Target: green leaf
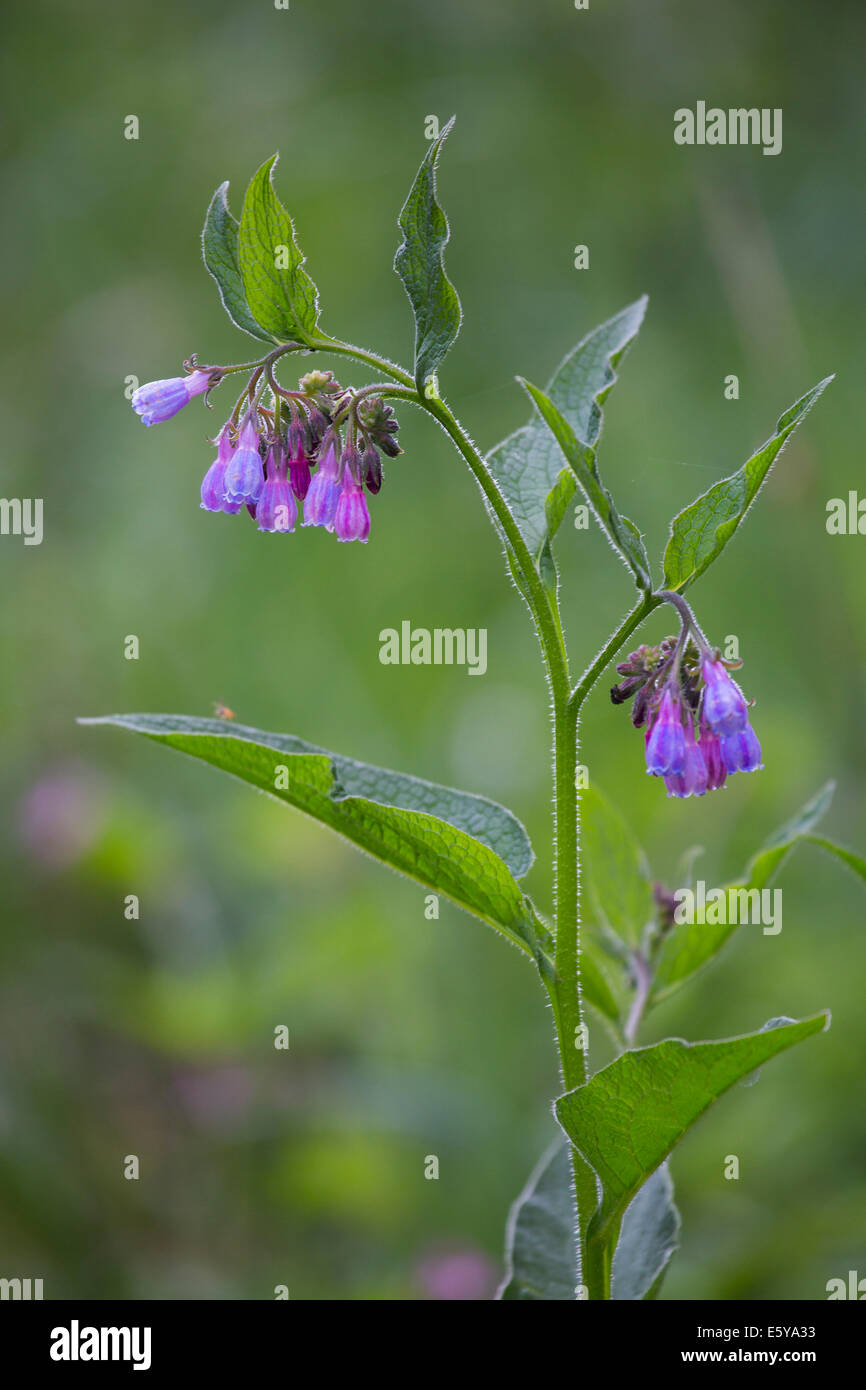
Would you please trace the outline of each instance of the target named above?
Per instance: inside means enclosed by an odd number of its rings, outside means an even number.
[[[647,858],[623,819],[597,789],[591,787],[580,793],[580,808],[582,839],[581,858],[586,889],[596,920],[604,924],[620,940],[634,946],[639,945],[645,926],[656,917]]]
[[[457,293],[445,273],[443,255],[449,236],[448,220],[436,197],[436,167],[442,146],[454,123],[453,116],[436,139],[430,144],[399,217],[398,223],[404,239],[396,253],[394,267],[401,279],[410,301],[415,321],[414,375],[419,392],[424,393],[430,380],[457,337],[463,315]]]
[[[554,1110],[565,1133],[597,1175],[602,1185],[601,1203],[590,1225],[590,1239],[607,1242],[616,1235],[622,1216],[636,1193],[689,1129],[720,1096],[775,1055],[829,1026],[829,1014],[822,1013],[806,1020],[726,1040],[692,1043],[671,1039],[623,1054],[583,1084],[558,1099]]]
[[[834,377],[830,376],[821,381],[780,417],[774,435],[744,465],[737,473],[718,482],[674,518],[664,557],[664,588],[682,592],[717,558],[740,524],[758,493],[774,461],[793,432]]]
[[[237,327],[261,341],[273,343],[273,338],[255,321],[247,303],[240,271],[238,241],[238,223],[228,208],[228,182],[224,182],[216,191],[209,207],[202,234],[202,248],[205,265],[218,286],[222,303],[231,320]]]
[[[721,950],[737,930],[739,921],[722,923],[674,924],[664,938],[656,969],[652,1001],[658,1002],[711,961]],[[771,835],[747,866],[742,882],[724,886],[729,904],[733,893],[767,888],[781,868],[786,857],[800,840],[812,838],[809,833],[829,808],[836,785],[830,780],[797,814]]]
[[[612,1299],[617,1301],[655,1299],[667,1267],[679,1244],[680,1218],[673,1199],[673,1184],[667,1166],[664,1162],[640,1188],[626,1210],[612,1265]]]
[[[278,342],[309,342],[313,340],[318,321],[318,291],[303,266],[304,258],[297,244],[291,218],[273,189],[273,172],[279,156],[274,155],[261,166],[251,181],[245,197],[238,234],[239,264],[247,303],[257,323]]]
[[[568,1145],[557,1139],[540,1160],[510,1211],[506,1232],[506,1272],[504,1282],[497,1295],[500,1300],[576,1301],[577,1259],[575,1235],[575,1205]]]
[[[631,571],[638,587],[648,591],[651,587],[650,565],[641,535],[634,523],[620,515],[607,488],[603,485],[597,466],[595,448],[580,441],[569,422],[546,394],[526,380],[519,378],[551,431],[585,496],[588,504],[614,548]]]
[[[506,1301],[575,1301],[578,1283],[573,1184],[568,1145],[558,1139],[544,1154],[510,1211],[506,1231],[506,1275],[497,1297]],[[644,1184],[627,1209],[613,1265],[613,1300],[639,1300],[655,1296],[669,1261],[677,1247],[680,1222],[667,1165],[663,1164]]]
[[[544,934],[516,880],[532,863],[532,851],[524,829],[511,813],[492,801],[326,752],[294,736],[268,733],[221,720],[172,715],[133,714],[81,720],[85,724],[112,724],[146,736],[213,765],[315,818],[376,858],[453,901],[491,925],[539,962]],[[277,786],[277,768],[287,767],[286,787]]]
[[[487,457],[487,467],[497,483],[532,555],[537,558],[561,525],[578,484],[572,466],[564,467],[560,447],[543,420],[536,413],[531,421],[494,448]],[[641,326],[647,303],[645,295],[591,332],[563,359],[544,391],[576,435],[586,446],[595,446],[601,434],[603,404],[617,379],[616,367]]]

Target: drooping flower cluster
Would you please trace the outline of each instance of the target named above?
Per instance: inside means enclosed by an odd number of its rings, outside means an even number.
[[[728,775],[756,770],[763,766],[760,744],[750,724],[746,699],[728,672],[742,663],[725,660],[700,637],[694,638],[685,624],[679,638],[667,637],[657,647],[642,645],[616,668],[623,680],[610,691],[615,705],[634,697],[633,724],[645,728],[645,753],[648,774],[663,777],[669,797],[700,796],[725,784]]]
[[[395,458],[401,451],[396,439],[398,427],[392,408],[370,390],[359,392],[341,387],[330,372],[311,372],[301,379],[298,391],[286,391],[277,385],[269,369],[270,408],[263,405],[256,387],[263,370],[259,368],[229,418],[216,436],[217,453],[201,484],[201,507],[208,511],[235,515],[245,507],[263,532],[293,532],[303,505],[303,526],[322,526],[342,541],[367,541],[371,524],[366,493],[377,494],[382,484],[381,453]],[[196,395],[209,392],[225,376],[225,368],[198,368],[193,357],[186,377],[148,383],[134,392],[131,404],[147,426],[171,418]]]

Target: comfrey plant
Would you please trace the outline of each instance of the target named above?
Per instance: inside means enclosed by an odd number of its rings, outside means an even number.
[[[318,297],[295,239],[294,225],[273,189],[274,157],[252,177],[239,222],[230,214],[225,183],[212,198],[203,233],[204,259],[235,325],[267,346],[253,362],[205,367],[190,357],[185,376],[142,386],[132,402],[146,425],[163,424],[196,396],[208,397],[233,373],[248,378],[215,438],[217,453],[200,488],[204,510],[252,514],[262,532],[292,532],[298,523],[326,527],[342,541],[369,539],[369,502],[382,483],[382,457],[399,454],[392,401],[418,406],[442,427],[472,472],[502,543],[509,571],[537,632],[552,709],[555,880],[552,917],[548,918],[520,885],[534,858],[526,832],[513,814],[490,800],[329,753],[295,735],[267,733],[220,719],[138,714],[91,721],[117,724],[211,763],[317,819],[362,849],[489,924],[526,957],[550,1000],[564,1092],[552,1103],[560,1135],[542,1159],[510,1214],[503,1299],[638,1299],[655,1297],[677,1240],[678,1222],[666,1160],[678,1141],[717,1098],[778,1053],[828,1026],[824,1012],[799,1022],[777,1017],[752,1033],[719,1041],[635,1044],[647,1010],[709,962],[736,929],[737,914],[718,914],[696,928],[674,911],[675,894],[651,879],[641,848],[578,764],[578,720],[585,699],[636,629],[657,609],[669,604],[680,618],[679,634],[637,649],[618,666],[613,702],[634,699],[634,724],[645,731],[646,768],[674,797],[699,796],[762,764],[746,700],[682,596],[719,556],[740,524],[787,440],[828,383],[823,380],[783,414],[773,434],[739,471],[715,484],[673,519],[657,588],[641,532],[618,509],[597,467],[603,409],[622,357],[642,322],[645,300],[631,305],[584,338],[562,362],[545,391],[521,381],[536,409],[530,422],[483,457],[440,392],[437,373],[461,326],[461,307],[442,260],[450,231],[435,190],[437,160],[450,124],[428,148],[399,218],[403,239],[394,261],[415,315],[415,350],[411,370],[325,333],[320,327]],[[553,549],[557,530],[578,492],[635,581],[636,601],[602,649],[575,679],[560,617],[560,587]],[[866,878],[866,862],[812,832],[832,793],[829,785],[755,856],[729,892],[759,898],[798,840],[818,842]],[[276,368],[296,353],[350,358],[376,377],[369,385],[344,387],[324,370],[309,371],[294,390],[279,383]],[[615,1040],[616,1058],[594,1073],[590,1065],[590,1010]],[[688,862],[680,889],[692,881]]]

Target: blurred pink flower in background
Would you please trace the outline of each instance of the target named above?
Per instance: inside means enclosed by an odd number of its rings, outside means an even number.
[[[75,762],[58,765],[35,782],[23,796],[19,806],[18,827],[20,843],[27,854],[44,868],[62,870],[75,864],[87,853],[99,836],[105,821],[106,800],[104,787],[91,771]]]
[[[482,1251],[468,1248],[431,1252],[419,1261],[415,1269],[415,1277],[425,1297],[436,1301],[486,1301],[492,1298],[499,1281],[499,1271]]]

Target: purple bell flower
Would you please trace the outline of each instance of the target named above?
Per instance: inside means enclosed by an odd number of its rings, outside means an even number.
[[[685,732],[686,738],[686,750],[684,770],[681,774],[671,774],[664,778],[668,796],[686,798],[692,795],[703,796],[708,788],[708,770],[701,747],[695,741],[693,725],[689,719]]]
[[[704,720],[712,732],[722,738],[739,733],[748,725],[748,714],[746,702],[741,692],[731,678],[722,662],[706,655],[702,663],[702,672],[705,685],[702,711]]]
[[[266,462],[267,477],[256,507],[256,517],[259,530],[265,532],[290,532],[294,530],[297,519],[297,505],[286,477],[286,465],[280,444],[275,444],[269,452]]]
[[[232,503],[257,503],[264,485],[264,479],[261,460],[258,448],[258,435],[251,418],[248,414],[239,433],[238,444],[228,463],[225,480],[227,499]]]
[[[347,542],[358,540],[366,544],[369,535],[370,527],[370,517],[367,503],[363,488],[351,475],[351,471],[347,469],[337,504],[335,519],[335,529],[338,541]]]
[[[153,381],[137,388],[131,398],[132,407],[146,426],[166,421],[177,413],[195,396],[207,390],[211,382],[212,373],[198,369],[187,376]]]
[[[656,712],[652,717],[646,733],[646,752],[647,772],[657,776],[678,776],[685,774],[687,749],[686,738],[680,714],[679,705],[674,699],[669,688],[665,688]]]
[[[740,732],[724,737],[721,741],[721,754],[728,773],[733,774],[740,771],[749,772],[763,768],[761,747],[753,729],[747,722],[745,729]]]
[[[338,463],[334,439],[330,438],[320,458],[316,472],[309,487],[304,504],[304,526],[323,526],[330,531],[334,530],[335,521],[340,492],[338,477]]]

